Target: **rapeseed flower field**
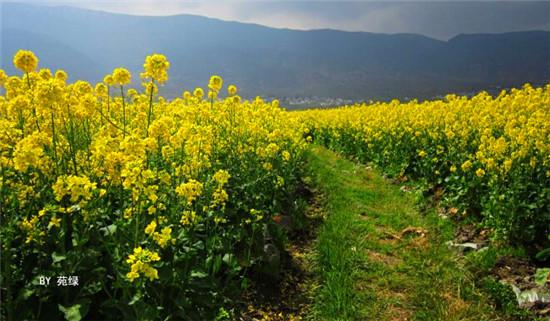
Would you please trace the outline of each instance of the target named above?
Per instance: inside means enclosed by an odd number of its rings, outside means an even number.
[[[96,86],[83,81],[68,82],[67,72],[38,69],[38,59],[31,51],[19,51],[12,61],[23,74],[11,77],[0,71],[0,84],[5,92],[0,98],[0,180],[2,259],[2,283],[6,290],[5,312],[8,320],[52,318],[60,305],[65,314],[84,314],[90,305],[104,307],[103,313],[94,318],[134,320],[162,319],[176,311],[182,315],[204,319],[218,312],[214,307],[224,302],[219,284],[237,286],[248,269],[264,261],[264,246],[273,243],[279,247],[282,239],[272,218],[292,208],[302,150],[307,144],[276,101],[266,102],[259,98],[249,101],[242,100],[235,85],[230,85],[225,95],[221,76],[212,76],[206,90],[198,88],[170,101],[158,95],[159,88],[168,80],[170,64],[164,55],[156,54],[146,57],[142,74],[137,77],[124,68],[117,68]],[[39,284],[39,277],[63,276],[79,276],[79,287],[44,287]],[[141,81],[142,89],[129,88],[129,84]]]
[[[527,84],[523,88],[503,91],[495,98],[483,91],[471,98],[449,94],[442,100],[419,102],[415,100],[403,103],[396,100],[386,103],[378,103],[348,106],[329,110],[312,110],[296,113],[295,117],[304,124],[304,131],[314,137],[316,142],[365,162],[369,161],[378,165],[392,176],[400,178],[411,178],[421,183],[425,189],[432,192],[438,189],[444,192],[448,207],[457,206],[462,214],[479,218],[487,228],[491,229],[495,238],[515,243],[526,244],[547,239],[550,226],[550,84],[537,89]]]
[[[227,294],[245,290],[251,270],[277,270],[274,253],[284,250],[286,235],[280,219],[299,211],[299,187],[304,177],[304,158],[309,144],[318,144],[362,162],[373,162],[390,176],[413,181],[426,192],[442,194],[442,202],[454,214],[472,218],[490,232],[493,239],[511,244],[544,244],[550,232],[550,85],[538,88],[528,85],[492,96],[484,92],[471,97],[448,95],[442,100],[359,104],[337,108],[287,112],[275,101],[241,99],[236,85],[224,86],[224,80],[215,74],[205,87],[182,92],[181,97],[169,100],[158,93],[169,78],[170,63],[163,54],[146,56],[141,75],[133,75],[125,68],[117,68],[96,85],[80,80],[70,82],[66,71],[39,68],[39,59],[30,51],[21,50],[12,58],[21,75],[7,75],[0,69],[0,230],[2,257],[2,314],[6,320],[45,320],[64,316],[68,321],[86,318],[113,320],[222,320],[229,319]],[[58,285],[47,286],[52,278]]]

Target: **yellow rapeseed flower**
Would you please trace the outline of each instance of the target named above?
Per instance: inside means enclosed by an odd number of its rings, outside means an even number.
[[[183,226],[188,226],[193,224],[196,220],[196,212],[194,211],[184,211],[181,217],[180,222]]]
[[[158,278],[158,271],[149,263],[154,262],[161,260],[157,252],[151,251],[143,248],[140,246],[134,249],[133,254],[130,254],[126,260],[126,263],[131,265],[130,270],[126,275],[127,279],[131,282],[140,277],[140,273],[147,277],[151,281]]]
[[[157,226],[157,223],[154,221],[150,222],[152,223],[147,224],[149,225],[145,228],[145,233],[149,235],[152,235],[154,233]]]
[[[156,231],[153,235],[153,238],[156,242],[161,248],[165,248],[170,242],[174,243],[175,241],[176,240],[171,237],[172,229],[169,227],[164,227],[161,231],[160,233]]]
[[[176,189],[176,193],[180,196],[184,197],[189,205],[199,196],[201,195],[203,187],[203,184],[191,178],[188,182],[180,184]]]
[[[236,95],[237,91],[237,87],[234,85],[229,85],[227,89],[229,95],[232,96]]]
[[[45,68],[42,69],[40,69],[38,73],[39,77],[43,80],[47,80],[53,77],[50,70]]]
[[[289,161],[291,157],[290,153],[289,152],[285,150],[285,152],[284,150],[281,154],[284,161]]]
[[[215,91],[209,90],[208,93],[208,99],[216,99],[217,97],[217,92]]]
[[[61,218],[53,217],[51,218],[49,224],[48,223],[48,228],[56,227],[60,228]]]
[[[144,75],[146,78],[150,78],[155,81],[161,84],[165,83],[168,79],[168,75],[167,71],[170,66],[170,64],[164,55],[158,54],[152,54],[154,55],[147,56],[143,67],[145,71]]]
[[[5,83],[8,78],[8,77],[4,70],[0,69],[0,87],[3,87]]]
[[[115,84],[114,80],[112,75],[109,74],[104,77],[103,81],[107,86],[111,86]]]
[[[473,165],[471,161],[469,160],[465,161],[461,166],[461,169],[465,172],[467,172],[472,166]]]
[[[67,73],[63,70],[57,70],[55,74],[55,78],[61,81],[66,82],[68,78],[68,77]]]
[[[19,50],[15,55],[13,59],[13,62],[15,66],[16,67],[25,73],[29,73],[35,71],[38,65],[38,59],[34,54],[32,51],[24,50]]]
[[[193,93],[194,96],[199,99],[202,99],[203,95],[204,97],[204,92],[202,88],[196,88]]]
[[[208,86],[212,91],[219,92],[221,89],[223,85],[223,81],[221,77],[217,75],[213,75],[210,79]]]
[[[112,78],[114,83],[122,86],[123,85],[129,84],[131,81],[131,75],[129,71],[127,69],[123,68],[115,68],[112,74]]]
[[[483,177],[485,174],[485,170],[484,170],[481,168],[480,168],[476,170],[476,175],[479,177]]]
[[[226,184],[231,176],[228,171],[224,170],[219,170],[213,175],[212,179],[219,185],[217,186],[222,186]]]

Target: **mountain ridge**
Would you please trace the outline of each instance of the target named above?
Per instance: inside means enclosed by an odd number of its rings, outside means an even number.
[[[495,34],[461,34],[445,41],[411,33],[384,34],[326,29],[302,30],[283,29],[187,14],[168,16],[136,16],[70,7],[44,7],[20,4],[10,5],[3,4],[2,17],[2,67],[10,73],[16,72],[11,64],[11,55],[24,45],[41,49],[36,52],[44,66],[55,65],[67,69],[68,73],[95,83],[116,67],[127,67],[134,75],[134,85],[146,55],[156,52],[165,54],[171,62],[170,79],[163,91],[168,96],[179,96],[183,88],[190,90],[197,86],[204,86],[211,74],[220,74],[227,82],[237,84],[243,96],[296,97],[314,96],[332,98],[384,100],[394,98],[428,98],[452,92],[466,92],[503,87],[519,86],[525,82],[540,84],[550,81],[550,31],[524,31]],[[46,43],[51,42],[51,48],[66,46],[69,53],[57,52],[54,58]],[[33,34],[33,41],[24,42],[25,34]]]

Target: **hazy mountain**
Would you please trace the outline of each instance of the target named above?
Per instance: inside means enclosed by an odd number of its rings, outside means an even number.
[[[16,4],[3,4],[1,12],[1,48],[2,68],[14,74],[11,58],[19,48],[31,49],[38,55],[42,66],[67,69],[73,79],[80,78],[95,82],[116,67],[123,66],[133,71],[135,84],[146,55],[156,52],[165,54],[171,63],[169,84],[163,90],[170,96],[179,95],[182,90],[206,85],[210,74],[219,74],[229,83],[236,83],[244,96],[278,96],[282,97],[305,96],[337,97],[357,99],[386,99],[394,97],[415,97],[424,98],[446,93],[514,86],[527,82],[538,84],[550,82],[550,32],[539,31],[498,34],[460,35],[448,41],[442,41],[415,34],[380,34],[326,30],[300,31],[270,28],[258,25],[230,22],[190,15],[151,17],[122,15],[65,7],[46,7]]]

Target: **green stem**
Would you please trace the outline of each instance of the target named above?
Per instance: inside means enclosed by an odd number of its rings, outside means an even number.
[[[61,242],[62,248],[62,253],[66,258],[68,243],[69,243],[68,234],[68,226],[67,221],[68,217],[67,208],[66,204],[64,204],[65,211],[63,214],[62,224],[63,234],[63,239]],[[66,290],[66,286],[63,289],[63,295],[64,305],[67,305],[68,301],[68,294]],[[62,262],[64,275],[67,275],[67,271],[65,262]]]
[[[4,279],[6,284],[2,285],[6,287],[6,298],[4,298],[7,312],[7,321],[13,321],[14,309],[12,289],[11,279],[12,275],[11,270],[11,262],[12,256],[11,252],[6,245],[7,251],[2,251],[4,255],[8,255],[7,259],[3,257],[2,264],[4,271]]]
[[[135,222],[136,222],[135,226],[134,243],[134,248],[137,247],[138,242],[139,226],[139,212],[134,213],[135,216],[136,214],[136,218]],[[139,206],[139,201],[138,204]]]
[[[150,91],[149,104],[148,118],[147,121],[146,137],[148,137],[148,131],[151,121],[153,110],[153,102],[154,84],[154,79],[151,79]]]
[[[32,108],[33,115],[35,119],[35,123],[37,128],[40,133],[41,130],[38,121],[36,112],[36,108],[34,106],[34,102],[33,104],[33,110]],[[29,73],[28,72],[26,73],[27,83],[29,91],[32,90],[31,82],[30,81]]]
[[[107,85],[107,115],[111,114],[110,113],[110,87],[111,86]]]
[[[51,114],[51,119],[52,125],[51,123],[52,129],[52,138],[53,152],[54,156],[55,166],[54,171],[55,169],[55,174],[57,177],[57,168],[58,164],[57,151],[57,144],[55,128],[55,122],[53,108]]]
[[[120,86],[121,94],[123,109],[123,138],[125,138],[126,132],[126,107],[124,93],[123,85]]]
[[[22,139],[24,136],[24,125],[25,119],[24,121],[23,111],[20,109],[19,108],[18,115],[18,127],[21,131]]]
[[[117,129],[122,131],[124,129],[122,129],[118,126],[110,119],[102,113],[101,109],[97,109],[99,112],[101,117],[114,127]]]
[[[26,74],[27,82],[29,90],[32,89],[30,79],[29,74],[27,71]]]
[[[78,175],[78,171],[76,157],[76,149],[75,142],[74,138],[75,138],[74,132],[75,132],[74,126],[74,122],[71,114],[69,105],[67,105],[67,111],[69,119],[69,126],[70,132],[68,129],[68,135],[69,147],[73,165],[75,175]]]

